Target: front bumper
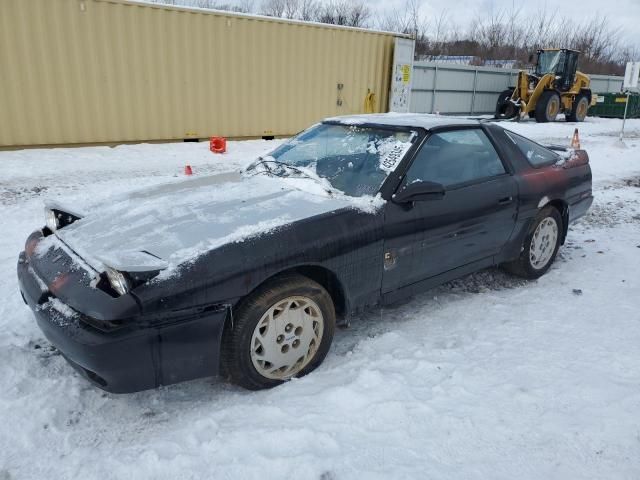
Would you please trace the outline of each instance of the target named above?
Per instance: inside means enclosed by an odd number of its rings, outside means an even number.
[[[30,265],[27,256],[22,251],[18,262],[17,271],[20,289],[24,300],[34,312],[38,325],[46,337],[61,353],[68,362],[87,379],[104,390],[115,393],[128,393],[198,378],[217,375],[219,366],[220,344],[228,308],[222,306],[186,316],[177,314],[174,318],[163,317],[160,323],[143,317],[126,319],[121,326],[110,331],[103,331],[93,326],[96,321],[62,304]],[[82,286],[78,286],[77,294],[82,295]]]

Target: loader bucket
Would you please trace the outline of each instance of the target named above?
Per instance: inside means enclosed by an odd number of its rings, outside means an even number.
[[[506,98],[496,106],[496,110],[494,118],[499,119],[510,119],[514,118],[518,116],[520,112],[520,105],[512,100],[511,98]]]

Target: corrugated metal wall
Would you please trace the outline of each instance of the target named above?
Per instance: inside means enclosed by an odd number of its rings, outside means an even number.
[[[0,146],[113,142],[207,137],[214,134],[235,137],[291,134],[326,116],[362,112],[368,88],[375,93],[375,111],[386,111],[394,40],[393,34],[230,14],[132,3],[119,0],[0,0]]]
[[[411,111],[419,113],[433,113],[437,111],[441,113],[462,114],[481,114],[494,112],[498,94],[510,86],[515,84],[518,70],[484,67],[454,65],[431,62],[415,62],[411,101]],[[620,91],[623,77],[596,75],[590,75],[592,91],[599,93],[614,92]]]
[[[621,91],[622,89],[624,77],[620,76],[594,75],[590,75],[591,81],[591,87],[592,91],[599,93],[616,93]]]

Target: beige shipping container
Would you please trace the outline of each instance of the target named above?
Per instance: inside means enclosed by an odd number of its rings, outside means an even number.
[[[255,137],[292,134],[326,116],[364,112],[367,93],[374,93],[372,111],[387,111],[392,59],[396,34],[214,11],[156,5],[119,0],[0,0],[0,147],[205,138],[216,134],[231,137]]]

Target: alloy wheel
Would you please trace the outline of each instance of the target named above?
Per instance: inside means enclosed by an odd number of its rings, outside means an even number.
[[[529,252],[530,265],[535,269],[539,270],[545,267],[551,259],[555,250],[558,238],[558,225],[555,219],[551,217],[545,217],[538,225],[532,237]]]
[[[260,375],[270,379],[283,380],[293,377],[309,364],[317,352],[322,339],[324,327],[324,320],[320,307],[310,298],[302,296],[290,296],[272,305],[261,318],[255,327],[251,340],[251,359],[254,367]]]

